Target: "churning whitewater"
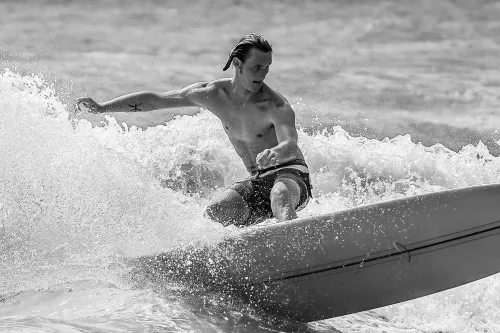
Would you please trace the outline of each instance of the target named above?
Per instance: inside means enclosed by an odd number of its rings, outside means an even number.
[[[170,250],[179,246],[216,242],[226,236],[238,234],[239,229],[232,227],[225,228],[203,216],[205,206],[216,193],[233,182],[246,176],[246,170],[231,146],[217,118],[205,110],[194,116],[179,116],[165,124],[144,130],[118,123],[111,117],[98,126],[72,116],[72,106],[61,103],[52,85],[36,75],[24,76],[5,69],[0,74],[0,270],[0,331],[11,332],[95,331],[222,332],[335,331],[388,332],[500,332],[500,274],[465,286],[409,302],[367,312],[305,325],[261,317],[247,307],[214,294],[194,294],[170,280],[159,286],[142,284],[135,280],[126,259]],[[314,198],[299,217],[328,213],[365,204],[445,189],[500,182],[500,158],[491,155],[484,144],[470,145],[456,153],[440,144],[429,147],[412,142],[409,134],[379,141],[350,135],[341,126],[329,131],[314,131],[299,127],[299,144],[310,167]]]

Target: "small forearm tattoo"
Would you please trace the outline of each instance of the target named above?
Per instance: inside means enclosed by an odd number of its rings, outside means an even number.
[[[138,107],[143,103],[138,103],[131,105],[129,104],[128,106],[132,108],[130,111],[133,112],[140,111],[142,110]]]

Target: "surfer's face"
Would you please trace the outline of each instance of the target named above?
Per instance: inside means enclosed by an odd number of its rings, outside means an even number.
[[[272,52],[264,52],[258,49],[254,48],[250,50],[250,51],[245,61],[240,68],[237,68],[241,75],[242,80],[244,84],[247,89],[253,92],[259,92],[261,89],[264,81],[269,71],[270,66],[272,62]]]

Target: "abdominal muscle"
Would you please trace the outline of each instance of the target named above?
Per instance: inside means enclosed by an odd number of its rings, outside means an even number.
[[[250,173],[259,170],[256,160],[258,154],[267,149],[275,148],[278,144],[276,132],[274,125],[269,118],[270,114],[273,110],[266,94],[260,97],[260,101],[251,103],[245,107],[233,105],[226,93],[221,95],[223,100],[222,105],[214,105],[209,109],[221,120],[223,127],[231,142],[235,150],[242,160],[246,168]],[[288,156],[287,160],[304,157],[297,147],[297,151],[292,156]],[[286,161],[279,161],[280,164]]]
[[[225,130],[235,150],[242,160],[247,170],[251,173],[259,170],[259,168],[256,161],[257,155],[266,149],[270,149],[276,147],[278,143],[275,131],[273,127],[260,137],[255,136],[247,138],[237,137],[231,135],[230,130]],[[297,147],[297,150],[293,156],[289,156],[286,161],[279,161],[280,164],[295,158],[303,158],[303,155]]]
[[[276,136],[270,140],[263,140],[259,138],[254,141],[244,141],[236,139],[229,137],[230,140],[237,153],[241,158],[247,170],[250,172],[256,171],[258,168],[256,161],[257,155],[264,150],[272,148],[276,146],[277,144]]]

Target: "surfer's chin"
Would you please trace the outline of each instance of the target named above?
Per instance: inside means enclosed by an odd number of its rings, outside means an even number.
[[[263,85],[263,81],[252,81],[247,87],[248,90],[252,92],[257,93],[262,89]]]

